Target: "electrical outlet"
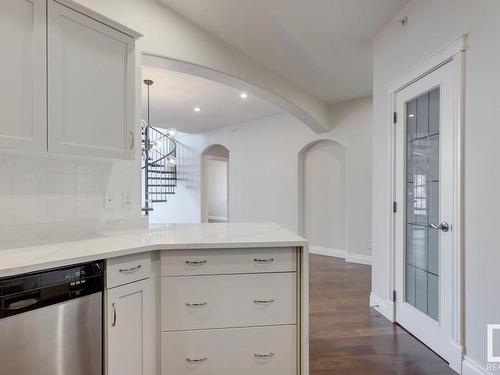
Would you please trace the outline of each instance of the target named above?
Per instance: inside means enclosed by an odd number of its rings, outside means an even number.
[[[110,192],[104,192],[104,208],[107,209],[112,209],[113,207],[113,194]]]
[[[132,205],[132,195],[129,193],[122,192],[122,204],[124,209],[131,209]]]

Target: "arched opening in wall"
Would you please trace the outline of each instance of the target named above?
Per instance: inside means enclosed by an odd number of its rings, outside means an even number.
[[[299,154],[298,166],[299,190],[299,210],[299,233],[309,241],[311,249],[316,252],[333,255],[343,255],[347,247],[347,225],[345,179],[345,146],[331,140],[319,140],[305,146]]]
[[[150,223],[193,223],[229,220],[228,209],[214,213],[210,212],[207,205],[210,201],[202,201],[204,181],[202,177],[202,154],[206,151],[208,156],[217,150],[204,150],[207,145],[248,143],[248,136],[244,136],[248,124],[258,120],[283,115],[283,110],[268,99],[273,95],[233,77],[190,64],[159,57],[143,55],[141,72],[142,84],[142,109],[141,113],[142,133],[142,210],[148,217]],[[224,161],[211,161],[208,168],[215,169],[214,165],[223,165]],[[243,151],[238,147],[238,154],[231,155],[234,161]],[[238,169],[238,173],[247,173],[246,169]],[[173,148],[175,143],[175,154],[169,155]],[[234,196],[241,197],[241,189]],[[240,199],[234,206],[239,207]],[[239,214],[237,210],[233,219]],[[234,131],[235,127],[242,131]],[[210,183],[208,187],[215,186]]]
[[[202,183],[201,196],[201,214],[202,222],[214,223],[229,222],[229,150],[225,147],[221,145],[211,145],[204,150],[201,156],[201,179]]]

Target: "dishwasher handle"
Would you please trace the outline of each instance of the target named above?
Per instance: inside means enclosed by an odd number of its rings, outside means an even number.
[[[28,299],[18,300],[16,301],[11,303],[8,307],[4,307],[1,309],[9,311],[14,311],[26,308],[36,304],[40,302],[40,299],[34,298],[26,298]]]

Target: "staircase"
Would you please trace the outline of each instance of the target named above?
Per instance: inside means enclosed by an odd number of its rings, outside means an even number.
[[[144,206],[142,209],[146,215],[152,210],[155,203],[167,202],[167,197],[175,193],[175,189],[177,185],[176,146],[175,140],[164,131],[147,124],[144,120],[142,123],[142,164],[144,183]]]

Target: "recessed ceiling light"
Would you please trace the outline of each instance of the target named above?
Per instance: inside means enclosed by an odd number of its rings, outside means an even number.
[[[248,96],[249,95],[245,92],[242,92],[240,95],[240,96],[242,99],[246,99]]]
[[[200,112],[201,110],[201,108],[199,107],[194,107],[194,111],[196,112]]]
[[[415,116],[414,114],[409,114],[410,119],[411,118]]]

